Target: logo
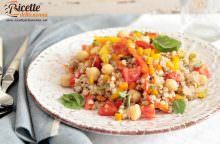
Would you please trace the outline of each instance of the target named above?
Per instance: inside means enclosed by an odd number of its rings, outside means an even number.
[[[18,2],[18,0],[8,0],[8,1],[4,6],[5,13],[7,16],[14,17],[33,17],[37,18],[36,17],[40,18],[44,17],[48,17],[48,14],[46,13],[42,13],[41,10],[41,5],[39,4],[34,3],[24,4]]]

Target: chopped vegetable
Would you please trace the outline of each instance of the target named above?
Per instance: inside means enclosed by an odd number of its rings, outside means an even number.
[[[129,84],[133,83],[131,82],[136,82],[139,77],[141,73],[140,74],[141,68],[139,67],[135,67],[137,68],[123,68],[122,71],[122,75],[125,81]]]
[[[128,51],[127,46],[127,42],[128,41],[124,40],[123,41],[115,43],[113,46],[114,53],[118,55],[120,54],[124,55],[128,55],[129,54]]]
[[[148,43],[144,41],[136,41],[135,43],[136,47],[142,47],[143,49],[152,48],[153,48],[152,45],[151,45]]]
[[[181,81],[181,78],[179,74],[175,72],[171,72],[169,73],[168,73],[165,75],[165,79],[172,79],[176,81],[178,83],[182,82]]]
[[[121,113],[117,112],[116,114],[115,112],[115,120],[117,121],[121,121],[123,119],[123,115]]]
[[[117,107],[115,106],[113,102],[109,101],[106,101],[99,110],[98,113],[99,115],[104,116],[114,116],[114,115],[117,111]]]
[[[95,38],[95,42],[96,41],[100,43],[113,42],[111,43],[119,42],[121,39],[120,38],[115,36],[111,36],[101,37],[95,36],[94,40]]]
[[[168,104],[155,103],[155,108],[161,110],[163,112],[168,113],[169,112],[169,108]]]
[[[94,97],[89,94],[85,96],[85,100],[84,109],[88,110],[92,110],[94,105]]]
[[[101,60],[99,56],[100,55],[90,55],[89,60],[89,66],[91,67],[95,67],[99,69],[101,69]]]
[[[119,89],[120,91],[124,91],[128,89],[128,83],[127,82],[123,82],[119,84]]]
[[[109,63],[110,54],[109,45],[105,45],[100,49],[99,53],[100,57],[103,62],[103,63],[107,64],[105,63]]]
[[[212,77],[211,76],[211,75],[206,65],[203,64],[201,67],[195,67],[194,70],[199,72],[200,74],[204,75],[208,78]]]
[[[147,106],[146,105],[142,105],[141,108],[141,117],[144,118],[151,119],[155,117],[155,109],[154,104],[151,104]]]

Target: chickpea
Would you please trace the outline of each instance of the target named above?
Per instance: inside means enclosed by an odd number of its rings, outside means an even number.
[[[77,60],[82,61],[83,61],[89,57],[89,55],[87,51],[83,50],[82,50],[78,52],[75,57],[76,57]]]
[[[130,106],[127,110],[127,114],[128,118],[134,121],[139,119],[141,116],[141,110],[139,105],[137,104]]]
[[[133,89],[132,89],[128,91],[130,92],[129,93],[131,96],[131,101],[132,103],[136,103],[140,100],[141,96],[140,92],[137,91]]]
[[[204,75],[199,75],[199,84],[201,85],[205,85],[207,82],[207,77]]]
[[[167,79],[165,83],[165,85],[170,91],[174,91],[178,90],[178,84],[175,80],[171,79]]]
[[[61,86],[65,87],[69,87],[70,85],[71,74],[68,74],[61,76],[60,83]]]
[[[111,74],[114,70],[113,66],[110,64],[106,64],[102,66],[102,72],[105,74]]]
[[[98,68],[94,67],[89,67],[91,68],[86,68],[86,74],[88,78],[92,77],[95,82],[99,77],[100,75],[100,72]]]

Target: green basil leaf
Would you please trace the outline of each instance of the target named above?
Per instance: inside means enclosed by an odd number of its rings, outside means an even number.
[[[173,112],[177,114],[179,113],[182,114],[184,113],[186,107],[186,103],[185,100],[181,99],[177,99],[179,100],[175,100],[173,103],[173,107],[171,108],[173,108]]]
[[[153,44],[156,49],[161,52],[170,52],[176,50],[178,50],[180,48],[181,44],[181,42],[177,40],[167,36],[163,35],[157,37],[153,40]]]
[[[59,100],[61,104],[62,104],[66,107],[72,109],[80,109],[82,108],[84,103],[84,99],[83,96],[79,95],[81,94],[74,93],[70,93],[72,94],[64,94]]]
[[[125,98],[127,95],[126,91],[122,92],[119,92],[119,98]]]

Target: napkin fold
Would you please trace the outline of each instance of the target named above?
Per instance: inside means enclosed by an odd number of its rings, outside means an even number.
[[[59,22],[59,18],[49,18],[48,22],[50,26],[37,26],[34,30],[29,37],[29,47],[25,55],[22,59],[20,63],[19,74],[19,79],[17,97],[16,114],[15,131],[18,137],[22,139],[27,142],[34,143],[43,143],[46,141],[53,144],[59,144],[64,142],[70,144],[90,144],[92,143],[85,133],[81,131],[59,123],[59,121],[55,120],[40,109],[36,104],[30,95],[26,88],[25,83],[25,79],[26,71],[31,61],[43,50],[53,44],[61,40],[74,35],[81,33],[85,31],[103,28],[113,27],[120,26],[125,26],[129,24],[138,17],[135,15],[125,15],[121,16],[103,15],[98,15],[94,16],[90,15],[91,16],[71,17]],[[52,23],[49,19],[53,19],[57,23]]]

